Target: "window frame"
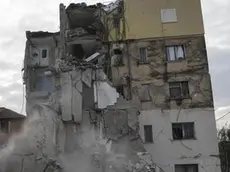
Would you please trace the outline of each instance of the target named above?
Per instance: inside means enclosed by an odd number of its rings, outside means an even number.
[[[177,9],[175,8],[165,8],[161,9],[161,23],[164,23],[162,24],[167,23],[177,23],[178,21]],[[171,18],[170,20],[166,15],[165,17],[165,13],[170,13],[170,17],[174,16],[172,15],[173,11],[175,15],[173,19]]]
[[[165,46],[166,56],[167,63],[168,62],[175,62],[182,61],[186,60],[186,49],[184,44],[175,44],[173,45],[169,45]],[[183,57],[184,58],[180,59],[177,57],[176,56],[176,47],[180,47],[181,46],[183,50]],[[172,60],[168,57],[170,56],[169,53],[168,49],[171,47],[175,48],[174,49],[174,54],[175,60]]]
[[[195,134],[195,122],[174,122],[176,123],[172,123],[172,138],[174,141],[181,140],[194,140],[196,139]],[[175,125],[181,125],[182,131],[182,138],[177,138],[173,137],[175,136],[174,133],[174,128],[177,128],[173,126]],[[190,125],[192,126],[191,130],[192,132],[192,136],[190,137],[186,137],[185,130],[185,125]]]
[[[143,63],[148,63],[148,48],[146,47],[139,47],[139,57],[140,63],[145,64]],[[144,49],[145,51],[145,55],[144,59],[140,58],[142,57],[141,54],[141,49]]]
[[[199,172],[199,165],[197,164],[175,164],[174,167],[174,171],[177,172],[176,169],[176,167],[182,167],[186,168],[185,172],[186,172],[189,170],[187,169],[190,165],[190,167],[193,166],[195,167],[196,171],[194,172]]]
[[[10,121],[6,119],[1,119],[0,122],[0,131],[3,133],[7,133],[5,134],[10,133]],[[7,131],[3,131],[2,124],[2,122],[7,122]]]
[[[145,143],[150,143],[148,144],[153,143],[153,130],[152,125],[145,125],[143,126],[144,130],[144,139]],[[152,135],[148,135],[149,133],[145,132],[147,131],[146,128],[149,127],[151,128],[151,133],[150,133]]]
[[[142,100],[140,95],[139,95],[141,103],[142,102],[151,102],[152,100],[150,95],[150,91],[149,88],[150,84],[141,84],[141,87],[145,86],[147,86],[148,95],[149,99]],[[141,88],[141,89],[142,89],[143,88]]]
[[[169,82],[169,95],[171,100],[185,99],[189,99],[190,98],[189,83],[188,81],[172,81],[170,82]],[[175,89],[176,88],[180,88],[180,91],[181,95],[177,97],[172,96],[171,91],[171,89]],[[187,91],[187,95],[184,94],[183,91],[184,93],[183,83],[186,83]],[[179,86],[174,86],[170,85],[171,84],[179,84]]]
[[[41,59],[49,58],[48,57],[48,49],[46,48],[42,48],[41,51]],[[43,57],[43,51],[46,51],[46,57]]]

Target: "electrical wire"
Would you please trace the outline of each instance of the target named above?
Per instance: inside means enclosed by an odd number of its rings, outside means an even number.
[[[230,114],[230,111],[228,112],[222,116],[220,118],[216,119],[216,122],[222,119],[228,115]]]

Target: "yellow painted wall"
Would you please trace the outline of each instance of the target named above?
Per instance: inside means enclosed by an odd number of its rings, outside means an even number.
[[[138,39],[155,37],[172,36],[176,36],[196,34],[204,34],[204,30],[201,6],[200,0],[124,0],[125,4],[125,17],[127,26],[126,27],[126,39]],[[161,19],[161,9],[176,9],[178,22],[162,24]]]
[[[116,14],[118,14],[118,12],[116,9],[114,10],[108,14],[104,13],[105,14],[102,14],[101,20],[105,27],[108,33],[108,41],[115,42],[120,40],[124,40],[125,39],[124,34],[123,24],[124,20],[121,16],[120,23],[120,31],[118,28],[114,28],[113,23],[113,17],[114,19],[113,15]],[[122,15],[121,13],[120,15]],[[104,34],[106,34],[105,32]]]

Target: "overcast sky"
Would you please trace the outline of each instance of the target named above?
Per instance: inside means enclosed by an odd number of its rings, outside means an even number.
[[[2,0],[0,3],[0,20],[2,21],[0,25],[0,106],[5,106],[19,112],[21,112],[23,95],[22,90],[21,69],[24,56],[25,42],[25,30],[42,30],[57,31],[59,27],[59,5],[61,2],[67,5],[71,2],[78,2],[80,1],[66,0]],[[203,11],[206,34],[206,40],[209,58],[210,70],[212,78],[212,82],[215,101],[216,111],[217,118],[230,110],[230,30],[230,6],[230,0],[202,0]],[[101,0],[88,0],[87,3],[95,3]],[[223,119],[225,120],[223,121],[230,120],[230,115]]]

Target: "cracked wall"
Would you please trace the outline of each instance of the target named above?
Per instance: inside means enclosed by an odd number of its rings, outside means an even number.
[[[152,155],[153,161],[157,163],[165,172],[174,172],[174,164],[198,164],[198,168],[199,172],[213,172],[217,171],[220,172],[220,162],[219,157],[218,142],[216,134],[214,108],[203,108],[187,109],[177,108],[179,109],[165,110],[143,110],[139,116],[140,128],[140,134],[143,140],[144,138],[144,125],[152,125],[153,137],[153,143],[146,143],[145,146],[146,150]],[[172,134],[172,123],[183,123],[186,122],[194,122],[195,128],[195,139],[185,140],[174,140]]]
[[[122,56],[124,65],[116,66],[112,67],[112,80],[115,85],[123,85],[127,88],[127,76],[129,76],[129,70],[128,72],[129,62],[128,58],[130,58],[130,63],[132,82],[132,93],[133,99],[135,99],[141,103],[143,109],[160,108],[177,108],[177,102],[169,98],[169,86],[168,82],[179,81],[188,81],[189,85],[189,90],[190,98],[181,100],[184,108],[207,107],[213,107],[213,102],[211,85],[210,76],[208,72],[208,65],[204,36],[195,36],[193,37],[189,37],[159,40],[146,40],[132,41],[122,49],[123,51],[123,56]],[[171,45],[183,45],[185,48],[185,60],[170,61],[166,61],[166,48],[164,47]],[[150,99],[148,102],[141,102],[140,99],[141,88],[143,84],[148,84],[147,91],[149,95]],[[141,63],[139,52],[140,47],[143,47],[147,49],[147,61]],[[129,47],[129,51],[127,51],[127,47]]]

